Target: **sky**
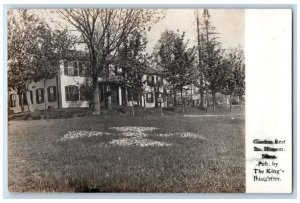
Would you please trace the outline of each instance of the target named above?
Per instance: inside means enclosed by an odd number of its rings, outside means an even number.
[[[197,36],[195,13],[196,9],[169,9],[165,11],[166,13],[165,18],[159,21],[157,24],[153,25],[151,29],[147,34],[148,43],[146,48],[146,52],[151,54],[160,37],[162,32],[166,30],[171,30],[176,32],[178,29],[181,33],[183,30],[186,34],[186,37],[189,41],[189,45],[192,46],[197,44],[196,38]],[[226,49],[230,47],[238,47],[244,49],[244,20],[245,22],[244,13],[244,9],[208,9],[211,16],[211,23],[216,29],[219,34],[219,40],[222,44],[222,48]],[[34,11],[43,18],[49,23],[51,22],[55,24],[59,22],[64,24],[63,20],[50,10],[39,9]],[[200,19],[204,9],[199,9]]]
[[[220,39],[219,39],[222,44],[222,47],[226,49],[230,47],[235,47],[240,46],[243,50],[244,46],[244,9],[209,9],[212,24],[216,29],[219,34]],[[165,18],[153,26],[151,30],[147,34],[148,43],[146,52],[152,52],[153,48],[159,39],[162,33],[166,30],[170,30],[177,31],[178,28],[180,32],[185,31],[186,35],[186,39],[189,39],[191,45],[197,45],[196,39],[197,35],[195,15],[194,16],[195,9],[170,9],[166,11]],[[200,19],[204,9],[199,9]]]

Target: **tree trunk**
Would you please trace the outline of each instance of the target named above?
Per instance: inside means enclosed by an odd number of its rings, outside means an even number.
[[[46,87],[46,80],[44,77],[44,99],[45,111],[47,108],[47,104],[46,91],[47,90]]]
[[[132,106],[132,115],[134,116],[135,115],[134,108],[133,94],[131,94],[131,98]]]
[[[26,91],[26,97],[28,109],[28,112],[33,112],[33,108],[32,103],[30,96],[30,92],[28,91]]]
[[[217,110],[216,109],[216,104],[215,93],[212,93],[212,97],[213,107],[213,111]]]
[[[182,102],[182,113],[186,112],[185,111],[185,99],[183,99]]]
[[[174,100],[173,98],[174,103],[174,107],[176,107],[176,91],[175,86],[173,86],[173,90]]]
[[[199,108],[204,108],[204,100],[203,83],[203,78],[202,74],[203,70],[202,65],[202,52],[201,48],[200,31],[200,25],[199,14],[197,10],[197,19],[196,17],[197,23],[197,35],[198,49],[199,63],[200,79],[200,103]]]
[[[23,93],[20,93],[19,99],[21,99],[21,111],[24,112],[24,97],[23,99],[24,95]]]
[[[94,88],[93,97],[93,101],[92,105],[93,109],[93,115],[100,115],[100,103],[99,94],[98,79],[99,78],[95,77],[93,79],[93,90]]]
[[[142,94],[139,94],[139,106],[142,107],[143,107],[143,105]]]
[[[232,99],[231,94],[229,98],[230,107],[230,111],[232,111]]]
[[[198,107],[203,108],[204,108],[204,99],[203,84],[203,80],[201,75],[200,82],[200,106]]]
[[[154,86],[154,90],[155,100],[155,108],[158,108],[158,99],[159,91],[159,87]]]
[[[193,85],[191,83],[191,106],[195,107],[194,106],[193,95]]]
[[[181,88],[180,92],[181,90],[181,101],[183,104],[183,88]]]

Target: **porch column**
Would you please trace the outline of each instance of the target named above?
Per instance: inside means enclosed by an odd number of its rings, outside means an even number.
[[[121,107],[122,103],[122,97],[121,86],[118,86],[118,92],[119,104]]]
[[[145,107],[144,97],[145,96],[141,95],[142,105],[142,107]]]

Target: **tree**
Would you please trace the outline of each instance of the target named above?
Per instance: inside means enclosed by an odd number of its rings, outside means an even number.
[[[204,43],[204,39],[203,34],[200,29],[201,29],[201,22],[199,16],[199,12],[197,8],[195,15],[196,15],[197,34],[197,42],[198,60],[198,69],[199,83],[195,83],[198,84],[200,95],[200,103],[199,107],[202,108],[204,108],[204,72],[203,55],[204,47],[203,49]]]
[[[89,71],[93,86],[94,93],[92,106],[94,110],[94,114],[99,115],[100,113],[100,106],[98,86],[98,77],[102,75],[103,76],[108,77],[109,71],[109,67],[115,59],[118,49],[127,37],[134,32],[142,29],[149,28],[152,24],[157,22],[164,16],[161,10],[154,9],[63,9],[58,11],[59,15],[78,30],[81,34],[81,36],[89,51]]]
[[[181,35],[172,31],[166,31],[162,33],[162,34],[157,46],[154,51],[154,55],[156,56],[157,63],[161,67],[163,74],[165,78],[169,83],[172,87],[174,96],[174,106],[176,106],[176,94],[177,90],[181,90],[181,100],[182,96],[183,87],[191,83],[191,76],[193,72],[194,54],[194,48],[188,48],[188,42],[185,42],[185,35],[184,31]]]
[[[138,105],[142,105],[142,101],[141,99],[144,92],[143,85],[143,76],[146,72],[146,68],[148,65],[148,58],[144,51],[146,47],[147,41],[144,33],[135,31],[126,38],[123,42],[121,46],[118,51],[118,54],[116,66],[122,69],[121,75],[125,84],[125,86],[129,87],[130,91],[131,98],[132,104],[132,113],[134,116],[134,107],[133,103],[136,98]]]
[[[245,94],[245,69],[244,58],[244,54],[242,50],[237,48],[233,48],[235,49],[228,49],[226,55],[223,60],[222,65],[225,71],[224,77],[224,81],[222,85],[222,93],[229,95],[230,105],[230,110],[231,112],[232,102],[232,97],[234,96],[238,96],[241,103],[241,96]]]
[[[8,85],[10,89],[15,89],[20,96],[21,100],[21,107],[24,112],[24,101],[27,101],[28,111],[33,111],[32,107],[32,103],[28,89],[29,84],[34,81],[34,83],[42,79],[49,79],[54,77],[59,71],[58,60],[63,57],[63,53],[66,47],[70,47],[70,40],[68,40],[67,33],[66,31],[54,31],[50,30],[46,23],[40,19],[35,15],[24,9],[19,11],[11,10],[9,13],[9,21],[10,25],[8,31]],[[26,100],[25,100],[24,96],[26,94]]]
[[[216,103],[215,95],[216,93],[221,91],[221,86],[223,81],[224,71],[221,64],[222,60],[222,53],[221,44],[217,39],[217,34],[219,34],[215,31],[215,27],[212,26],[209,11],[206,9],[204,9],[203,14],[203,21],[204,19],[202,31],[203,32],[204,42],[203,59],[203,70],[205,81],[206,88],[211,91],[212,97],[213,107],[213,111],[215,111],[215,107]]]

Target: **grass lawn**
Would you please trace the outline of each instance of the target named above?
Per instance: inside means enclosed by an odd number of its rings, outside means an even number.
[[[88,108],[65,108],[63,109],[52,109],[51,111],[45,110],[30,112],[24,112],[13,114],[8,114],[8,120],[32,120],[51,119],[55,119],[70,118],[87,116],[92,114],[92,110]],[[180,116],[184,114],[195,115],[231,115],[244,114],[244,107],[237,106],[233,106],[232,111],[221,107],[214,111],[212,110],[212,106],[208,107],[207,113],[205,110],[201,110],[197,107],[186,106],[183,114],[182,110],[182,106],[178,106],[175,108],[163,108],[163,114],[167,116]],[[114,116],[119,115],[123,116],[127,116],[132,115],[132,108],[128,106],[114,106],[113,109],[109,109],[101,108],[101,115],[108,116],[106,115]],[[139,116],[154,115],[160,115],[161,113],[160,108],[150,108],[134,107],[135,115]]]
[[[245,192],[245,153],[244,149],[245,123],[244,116],[206,117],[191,117],[173,116],[163,117],[155,115],[149,116],[131,116],[113,115],[95,116],[87,115],[82,117],[58,119],[30,120],[12,120],[8,122],[8,143],[9,191],[14,192],[160,192]],[[113,127],[133,127],[153,127],[153,130],[135,132],[136,130]],[[139,145],[138,142],[144,142],[150,145]]]

